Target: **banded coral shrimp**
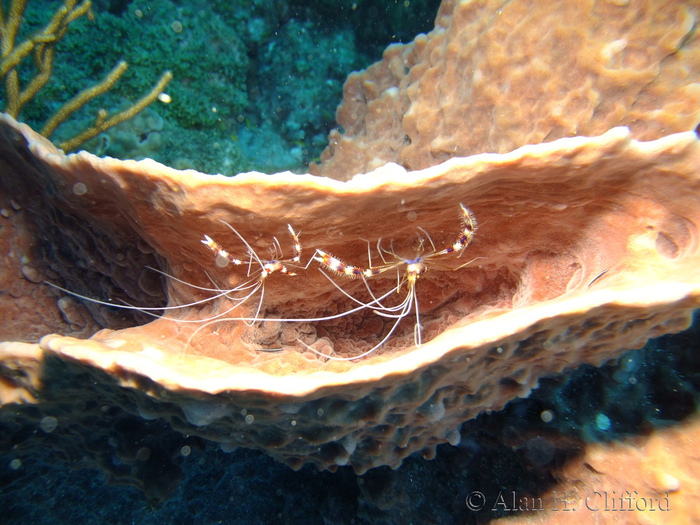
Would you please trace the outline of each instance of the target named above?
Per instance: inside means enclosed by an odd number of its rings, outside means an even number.
[[[437,250],[429,234],[424,229],[419,228],[426,236],[419,238],[418,255],[411,259],[401,258],[394,250],[381,247],[381,237],[377,242],[377,249],[383,264],[373,267],[371,253],[368,247],[369,266],[366,268],[349,265],[330,253],[317,249],[314,258],[324,268],[340,276],[363,280],[371,297],[371,301],[363,302],[348,293],[332,279],[328,278],[343,294],[363,308],[371,309],[377,315],[395,320],[390,329],[376,345],[358,355],[350,357],[336,357],[321,353],[300,340],[307,349],[320,356],[331,360],[348,361],[360,359],[370,355],[386,343],[396,330],[401,320],[414,311],[416,318],[414,329],[414,343],[419,348],[422,343],[422,330],[420,316],[420,308],[416,291],[416,284],[419,278],[427,272],[429,268],[441,266],[439,259],[453,255],[459,258],[474,238],[477,228],[477,222],[475,216],[467,207],[460,203],[462,228],[455,242],[442,250]],[[397,270],[397,285],[389,291],[400,293],[405,283],[407,291],[405,297],[396,305],[388,306],[383,302],[389,294],[376,297],[366,280],[392,270]],[[432,249],[429,253],[424,253],[426,237]],[[470,261],[450,270],[456,270],[465,266],[474,261]],[[387,262],[385,255],[393,257],[395,261]],[[403,276],[398,272],[403,267]]]

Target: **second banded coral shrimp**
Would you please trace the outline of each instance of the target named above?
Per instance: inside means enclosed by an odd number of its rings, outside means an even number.
[[[385,344],[394,333],[402,319],[415,312],[416,321],[414,325],[414,343],[418,348],[422,343],[422,330],[416,283],[430,268],[456,270],[468,265],[472,260],[455,268],[443,267],[443,261],[448,257],[460,257],[474,238],[477,228],[476,218],[470,210],[460,203],[460,208],[462,228],[455,242],[442,250],[437,250],[429,234],[424,229],[418,228],[426,235],[419,237],[418,254],[413,258],[401,258],[392,248],[386,249],[381,246],[381,238],[377,243],[377,250],[383,264],[376,266],[372,266],[371,253],[368,254],[369,264],[366,268],[347,264],[340,259],[318,248],[314,257],[323,268],[343,277],[363,280],[371,297],[371,301],[364,302],[347,293],[342,287],[329,278],[340,291],[362,308],[367,308],[380,316],[395,320],[388,331],[376,345],[358,355],[350,357],[337,357],[324,354],[303,343],[305,347],[320,356],[331,360],[350,361],[363,358],[371,354]],[[406,295],[398,304],[388,305],[385,301],[389,294],[385,294],[377,298],[367,280],[393,270],[397,270],[397,285],[390,291],[400,293],[405,285]],[[431,250],[425,253],[426,238]],[[391,256],[394,261],[388,262],[385,256]]]

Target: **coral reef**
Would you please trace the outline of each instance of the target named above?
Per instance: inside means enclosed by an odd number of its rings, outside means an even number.
[[[297,469],[307,463],[330,471],[346,465],[365,475],[357,486],[358,514],[370,519],[420,505],[401,475],[389,473],[415,452],[432,459],[440,443],[458,445],[453,452],[474,469],[489,442],[464,433],[474,419],[530,394],[541,378],[589,363],[597,367],[656,336],[686,329],[700,301],[700,198],[698,121],[695,4],[667,3],[664,11],[648,1],[632,8],[621,2],[556,3],[532,18],[522,12],[525,2],[446,2],[441,7],[437,29],[408,45],[389,48],[382,63],[350,78],[339,117],[346,135],[336,134],[319,170],[330,178],[249,173],[230,179],[173,170],[150,160],[124,162],[82,154],[66,156],[29,128],[8,117],[0,117],[0,245],[6,255],[0,273],[0,311],[5,319],[0,346],[0,422],[16,455],[30,454],[41,438],[77,465],[99,467],[113,480],[137,486],[156,499],[172,492],[182,462],[196,447],[255,448]],[[499,424],[492,434],[526,459],[530,475],[583,479],[585,489],[614,486],[615,475],[603,449],[591,451],[598,473],[587,471],[585,461],[556,464],[564,456],[581,454],[579,441],[566,435],[568,424],[599,440],[629,424],[607,400],[581,394],[578,408],[563,386],[560,395],[537,415],[542,424],[530,431]],[[481,226],[463,258],[440,257],[414,286],[420,305],[423,345],[415,345],[416,317],[408,314],[385,344],[363,360],[327,361],[312,350],[337,358],[352,358],[381,342],[395,321],[355,302],[398,303],[407,292],[390,272],[368,279],[330,281],[313,265],[302,267],[318,247],[357,265],[367,265],[368,249],[384,239],[384,256],[411,259],[429,244],[451,246],[460,230],[459,202],[472,209]],[[287,224],[300,234],[304,262],[291,276],[276,272],[265,279],[265,297],[237,304],[230,293],[205,302],[218,288],[235,289],[248,282],[247,265],[223,267],[201,241],[208,234],[241,259],[269,250],[288,253]],[[620,452],[653,494],[692,486],[694,461],[655,469],[647,480],[638,454]],[[96,299],[151,308],[185,305],[154,321],[147,310],[117,309],[79,299],[49,286],[45,280]],[[664,440],[680,448],[696,428],[691,417],[686,425],[650,441],[645,451],[664,462]],[[615,379],[632,386],[638,365],[626,358],[616,364]],[[677,420],[694,410],[692,395],[683,396]],[[563,37],[603,36],[579,47]],[[640,53],[648,34],[655,35],[649,53]],[[526,54],[500,51],[518,49],[524,41],[532,44]],[[143,438],[155,432],[168,437],[161,443]],[[532,31],[535,19],[551,31]],[[514,402],[506,417],[522,415]],[[654,402],[654,411],[673,405]],[[21,437],[35,435],[23,448]],[[168,471],[152,476],[160,464]]]

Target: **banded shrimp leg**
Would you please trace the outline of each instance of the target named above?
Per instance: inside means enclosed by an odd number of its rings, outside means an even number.
[[[381,248],[381,239],[377,242],[377,247],[384,264],[376,267],[372,266],[370,254],[370,266],[366,268],[349,265],[332,255],[317,248],[315,258],[325,269],[345,277],[363,279],[372,298],[369,303],[364,303],[346,292],[332,279],[325,275],[340,291],[355,302],[381,316],[396,319],[388,333],[376,345],[359,355],[346,358],[340,358],[323,354],[301,342],[315,353],[328,359],[346,361],[360,359],[374,352],[384,344],[396,330],[400,321],[415,310],[416,322],[414,326],[414,343],[418,348],[422,343],[422,330],[420,322],[420,309],[416,292],[416,284],[418,280],[438,258],[453,255],[460,257],[475,235],[477,227],[476,218],[470,210],[460,203],[462,228],[456,242],[439,252],[425,230],[433,251],[427,254],[420,253],[415,259],[402,259],[392,251]],[[398,270],[404,265],[403,277],[399,277],[397,286],[390,291],[400,293],[405,282],[407,289],[406,295],[398,305],[386,306],[381,302],[386,296],[376,299],[366,280],[393,269]],[[383,253],[393,256],[397,261],[386,263]],[[469,262],[458,267],[466,266]],[[421,253],[423,245],[421,241]]]

